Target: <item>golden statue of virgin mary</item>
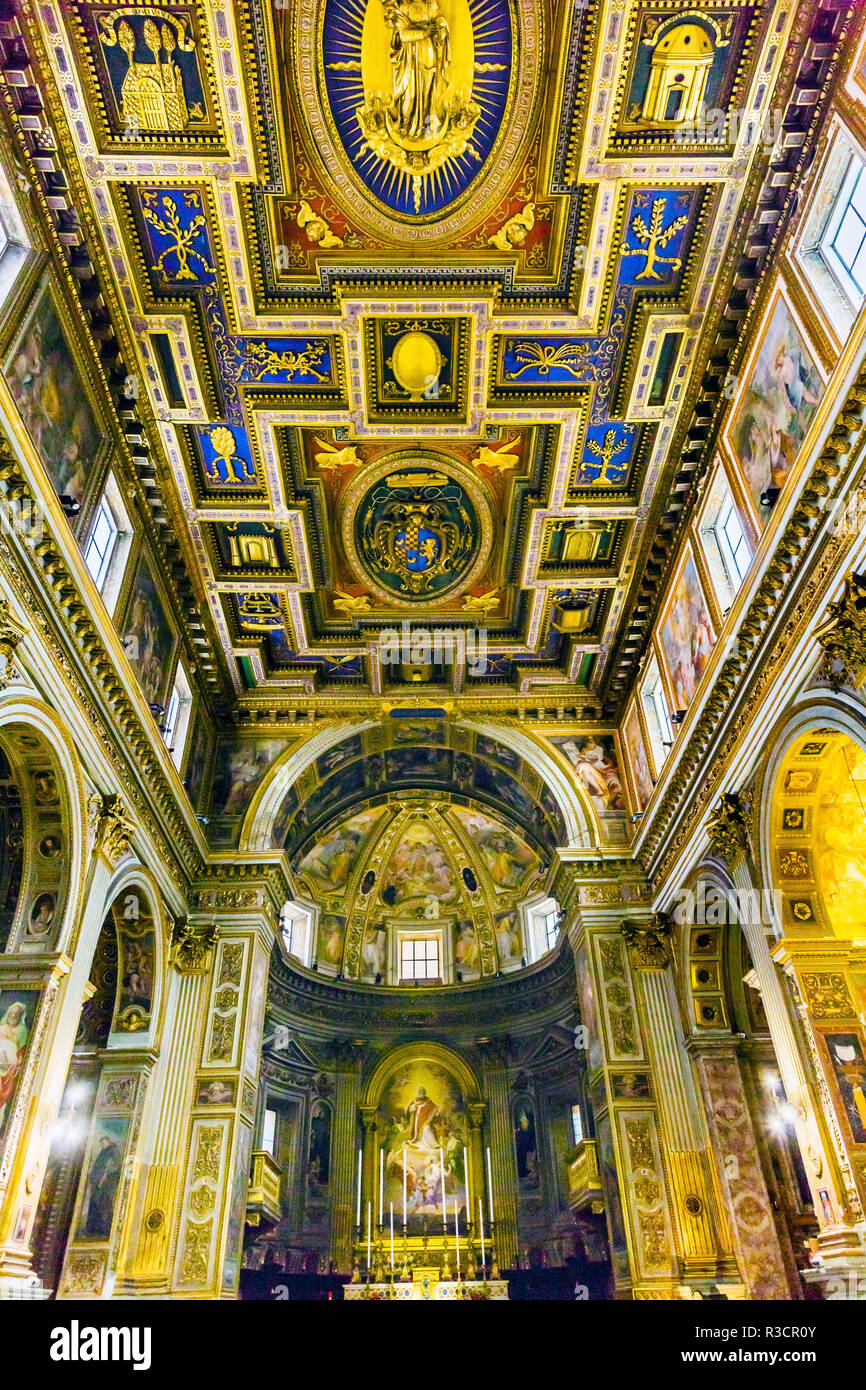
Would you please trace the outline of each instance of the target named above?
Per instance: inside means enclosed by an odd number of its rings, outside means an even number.
[[[416,212],[421,210],[423,180],[449,159],[459,158],[470,145],[472,134],[481,112],[471,97],[474,77],[474,47],[472,21],[467,0],[368,0],[363,28],[362,65],[366,102],[355,112],[369,150],[410,179]]]
[[[391,30],[390,60],[393,70],[393,103],[389,121],[393,136],[415,142],[437,137],[443,129],[447,120],[446,102],[451,60],[450,27],[439,6],[439,0],[393,0],[385,6],[385,19]]]

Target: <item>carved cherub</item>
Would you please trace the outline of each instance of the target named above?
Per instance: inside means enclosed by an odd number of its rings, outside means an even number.
[[[334,234],[325,219],[313,211],[308,201],[302,201],[296,219],[297,225],[304,230],[309,241],[323,249],[328,249],[344,246],[343,240]]]
[[[534,203],[530,202],[524,205],[521,211],[513,216],[493,235],[488,240],[488,244],[504,252],[519,248],[525,242],[527,234],[535,225]]]

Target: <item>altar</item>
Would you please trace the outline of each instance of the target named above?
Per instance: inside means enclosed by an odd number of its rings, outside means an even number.
[[[508,1282],[500,1279],[442,1279],[440,1266],[413,1268],[411,1280],[400,1280],[370,1283],[351,1283],[344,1287],[344,1299],[351,1300],[400,1301],[500,1301],[508,1299]]]

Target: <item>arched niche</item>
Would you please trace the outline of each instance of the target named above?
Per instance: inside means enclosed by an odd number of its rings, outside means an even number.
[[[147,870],[140,865],[130,864],[117,873],[109,886],[103,922],[103,932],[113,929],[117,945],[117,982],[107,1047],[128,1048],[148,1045],[157,1034],[166,958],[166,930],[160,895]]]
[[[755,1031],[767,1032],[768,1028],[759,993],[746,982],[753,969],[744,935],[737,917],[739,891],[722,860],[708,858],[701,863],[688,880],[685,888],[674,901],[674,919],[678,926],[676,942],[680,1002],[685,1033],[697,1037],[720,1032],[750,1037]]]
[[[866,924],[866,722],[858,702],[843,696],[837,701],[813,700],[788,718],[774,740],[762,784],[760,800],[760,854],[762,879],[773,891],[780,933],[790,938],[862,939]]]
[[[166,963],[165,930],[160,897],[154,882],[142,865],[129,864],[115,872],[102,904],[102,925],[94,946],[87,986],[51,1142],[32,1238],[35,1266],[49,1286],[63,1290],[61,1273],[70,1250],[106,1253],[106,1248],[120,1237],[121,1174],[139,1153],[142,1133],[138,1125],[161,1020],[162,983]]]
[[[69,950],[83,885],[85,839],[84,784],[78,759],[67,731],[50,710],[36,700],[14,698],[0,704],[0,783],[4,792],[4,807],[13,837],[12,851],[19,866],[4,878],[5,951],[19,953]]]
[[[462,1223],[470,1219],[483,1185],[481,1153],[472,1111],[480,1099],[477,1079],[462,1058],[448,1048],[430,1041],[404,1045],[383,1058],[364,1087],[362,1110],[375,1115],[375,1153],[368,1155],[369,1170],[375,1178],[384,1216],[393,1204],[396,1224],[402,1227],[405,1195],[406,1224],[410,1233],[442,1220],[443,1202],[450,1228],[457,1215]]]

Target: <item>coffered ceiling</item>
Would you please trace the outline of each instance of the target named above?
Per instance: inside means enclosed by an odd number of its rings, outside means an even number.
[[[224,703],[282,708],[311,704],[330,711],[420,694],[425,704],[517,706],[534,700],[612,719],[631,680],[669,559],[710,449],[723,380],[737,354],[751,299],[790,209],[789,187],[808,151],[837,18],[787,0],[772,5],[503,0],[292,0],[146,4],[49,2],[28,18],[30,40],[42,53],[48,118],[36,122],[70,158],[70,196],[93,235],[89,267],[101,282],[124,361],[118,402],[151,501],[164,514],[200,609],[196,626],[220,653],[214,678]]]

